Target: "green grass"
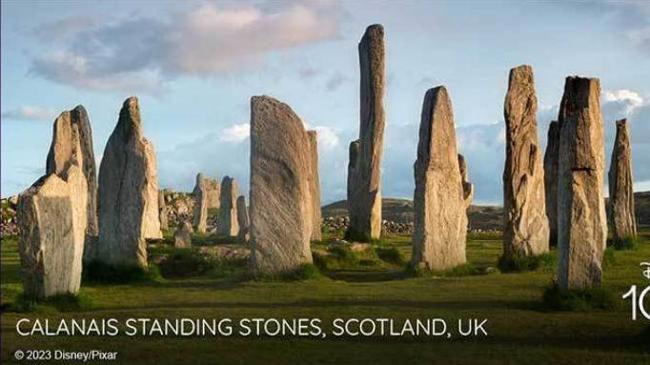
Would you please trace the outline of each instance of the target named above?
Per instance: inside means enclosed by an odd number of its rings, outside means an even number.
[[[396,247],[376,247],[375,250],[377,257],[386,262],[396,265],[405,265],[406,261],[401,251]]]
[[[632,285],[647,286],[649,282],[641,274],[639,263],[650,257],[650,236],[643,232],[637,250],[607,251],[602,289],[615,305],[608,309],[550,310],[541,298],[554,277],[554,270],[537,270],[504,275],[495,270],[502,247],[500,238],[486,237],[470,238],[467,248],[467,264],[445,275],[414,277],[406,275],[404,267],[380,258],[377,248],[396,250],[407,263],[411,256],[410,236],[388,236],[372,249],[352,254],[326,249],[335,235],[326,234],[321,243],[312,244],[315,264],[322,259],[327,263],[325,269],[309,265],[280,280],[251,280],[242,276],[246,271],[245,263],[213,262],[209,269],[186,276],[106,283],[85,281],[77,299],[57,300],[63,303],[23,303],[16,239],[3,239],[1,245],[0,285],[1,319],[1,363],[10,363],[16,349],[65,349],[71,351],[97,349],[120,352],[116,363],[132,364],[231,363],[248,364],[349,364],[437,364],[639,364],[650,363],[650,329],[647,321],[630,321],[630,303],[620,298]],[[399,321],[409,318],[443,318],[452,326],[458,319],[488,318],[487,338],[372,337],[322,338],[240,337],[130,337],[122,335],[113,337],[21,337],[15,331],[16,322],[22,318],[46,318],[52,321],[64,318],[116,318],[121,321],[132,318],[255,318],[321,318],[325,332],[330,332],[333,318],[392,318]],[[165,260],[179,251],[167,244],[157,244],[150,252],[150,260]],[[226,244],[217,238],[205,238],[205,245]],[[193,254],[180,253],[182,260],[194,260]],[[603,299],[592,298],[590,303],[607,302]]]

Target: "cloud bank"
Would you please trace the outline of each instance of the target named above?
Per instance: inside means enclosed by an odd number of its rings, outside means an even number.
[[[41,25],[34,32],[48,50],[42,55],[35,55],[31,67],[32,73],[55,82],[95,90],[133,90],[155,94],[163,87],[164,82],[179,76],[194,75],[205,76],[222,74],[262,66],[267,56],[274,52],[335,38],[339,32],[339,11],[336,3],[324,1],[285,3],[275,6],[256,6],[248,5],[218,6],[210,3],[171,15],[167,20],[142,17],[114,20],[100,25],[87,19],[77,17],[59,20],[53,23]]]

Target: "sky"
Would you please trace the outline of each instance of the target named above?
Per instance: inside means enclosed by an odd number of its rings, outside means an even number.
[[[470,180],[475,186],[475,204],[501,204],[505,143],[503,108],[510,68],[529,63],[534,69],[538,106],[538,136],[544,147],[548,123],[556,117],[566,75],[576,75],[601,78],[601,107],[606,127],[606,157],[609,161],[617,119],[628,118],[631,130],[635,191],[650,190],[650,1],[525,2],[503,1],[290,1],[158,1],[89,1],[1,1],[0,127],[1,145],[1,196],[20,193],[44,174],[46,157],[52,137],[52,124],[57,115],[82,103],[90,115],[96,159],[99,165],[105,144],[116,123],[122,102],[131,95],[138,96],[146,136],[156,148],[160,187],[191,192],[198,171],[219,179],[228,174],[238,180],[242,194],[248,194],[250,96],[268,94],[290,105],[310,129],[318,130],[320,182],[324,204],[345,198],[349,142],[359,135],[359,71],[357,45],[367,25],[378,23],[384,25],[386,45],[386,123],[382,181],[383,196],[411,198],[414,190],[413,170],[422,102],[426,90],[444,84],[451,94],[460,153],[466,156]]]

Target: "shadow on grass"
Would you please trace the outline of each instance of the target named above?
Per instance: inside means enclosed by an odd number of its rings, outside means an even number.
[[[579,290],[568,290],[560,288],[558,284],[554,282],[544,290],[542,298],[542,308],[548,311],[560,311],[583,312],[594,310],[601,310],[612,311],[618,309],[620,305],[617,295],[605,289],[599,287]]]
[[[535,271],[540,269],[551,270],[556,267],[556,257],[551,252],[535,256],[525,256],[517,255],[513,257],[507,257],[504,255],[499,258],[497,266],[502,273],[517,273],[531,271]]]
[[[83,294],[61,294],[42,299],[31,298],[21,293],[14,301],[3,308],[3,312],[27,313],[41,311],[46,307],[50,307],[54,308],[60,312],[74,312],[87,311],[92,309],[92,302],[90,298]]]
[[[144,268],[134,265],[111,265],[98,261],[94,261],[84,265],[82,276],[82,285],[91,284],[120,284],[143,283],[159,280],[161,277],[158,267],[150,264],[148,268]]]
[[[326,276],[333,280],[336,280],[350,282],[379,282],[401,280],[407,279],[411,277],[405,270],[374,270],[356,269],[354,270],[350,269],[348,270],[337,270],[325,272]]]

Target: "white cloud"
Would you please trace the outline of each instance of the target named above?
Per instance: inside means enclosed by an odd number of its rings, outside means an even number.
[[[224,129],[219,137],[219,141],[227,142],[238,143],[247,139],[250,135],[250,123],[242,123],[240,124],[235,124],[228,127]]]
[[[2,119],[6,119],[22,121],[50,121],[54,119],[57,113],[53,110],[36,106],[24,106],[19,108],[3,111],[1,115]]]
[[[334,148],[339,145],[339,138],[336,132],[332,128],[325,126],[316,126],[311,128],[317,132],[318,140],[318,144],[319,150],[325,150]]]
[[[630,90],[624,89],[609,91],[611,90],[604,90],[602,98],[605,103],[620,103],[625,105],[625,113],[628,115],[634,111],[637,108],[644,105],[644,101],[643,97],[636,92]]]
[[[280,6],[255,6],[247,5],[217,6],[213,4],[205,4],[182,13],[173,14],[170,19],[132,18],[108,22],[98,26],[90,22],[80,24],[64,19],[51,24],[40,25],[46,28],[61,23],[81,26],[85,31],[77,31],[80,27],[73,27],[65,32],[62,42],[44,43],[44,55],[34,55],[31,72],[53,81],[96,90],[123,90],[155,93],[166,80],[182,75],[216,75],[263,65],[266,57],[271,53],[337,37],[339,30],[339,11],[336,3],[311,3],[287,3]]]

